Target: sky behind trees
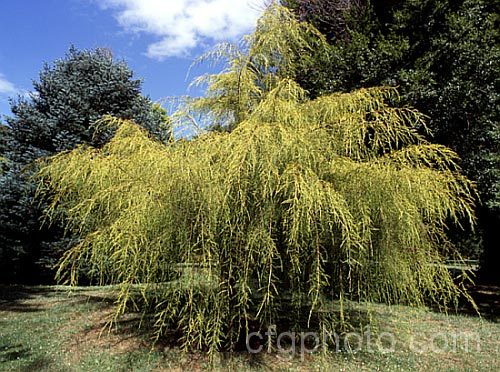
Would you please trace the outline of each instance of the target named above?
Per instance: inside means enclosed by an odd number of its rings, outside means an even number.
[[[8,98],[28,94],[43,65],[63,57],[72,44],[78,49],[102,47],[109,48],[116,58],[125,60],[138,77],[144,78],[143,93],[155,100],[161,100],[166,97],[188,94],[187,88],[192,77],[187,77],[188,69],[194,58],[217,42],[228,40],[237,40],[244,34],[251,32],[264,4],[262,0],[48,0],[6,0],[0,2],[0,100],[0,116],[10,114]],[[193,72],[196,76],[200,71]]]

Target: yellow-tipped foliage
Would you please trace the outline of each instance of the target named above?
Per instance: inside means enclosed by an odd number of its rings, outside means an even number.
[[[156,142],[133,123],[109,117],[104,120],[119,127],[115,137],[101,149],[83,147],[48,159],[40,171],[41,192],[47,191],[54,198],[47,217],[66,219],[69,228],[81,234],[81,242],[65,255],[58,273],[75,284],[80,269],[84,267],[103,283],[120,283],[122,292],[117,304],[117,314],[124,310],[138,287],[144,298],[142,311],[153,307],[159,331],[169,326],[182,330],[184,346],[212,350],[233,345],[241,331],[248,331],[248,321],[271,325],[285,318],[289,324],[299,325],[305,317],[311,327],[330,326],[340,307],[341,317],[347,300],[423,305],[428,298],[444,307],[460,293],[443,264],[446,223],[473,222],[473,186],[457,170],[455,153],[443,146],[430,144],[416,131],[424,126],[422,115],[413,110],[390,107],[387,102],[398,99],[394,89],[375,88],[311,99],[290,79],[274,75],[273,83],[263,88],[255,102],[246,101],[245,113],[230,132],[212,132],[188,141],[179,141],[166,145]],[[233,102],[224,109],[215,105],[216,114],[231,112]],[[248,89],[242,95],[250,98]]]
[[[453,153],[448,149],[425,142],[411,128],[422,120],[416,112],[387,107],[383,102],[389,91],[381,88],[322,98],[311,102],[276,101],[276,92],[270,92],[271,102],[264,100],[251,116],[230,133],[211,133],[189,141],[182,141],[166,146],[151,139],[133,123],[111,118],[106,119],[120,125],[115,138],[100,150],[85,147],[50,158],[40,173],[44,187],[55,195],[49,216],[66,218],[69,228],[81,232],[82,242],[67,253],[60,269],[61,276],[69,273],[74,283],[80,265],[89,265],[101,283],[121,283],[124,292],[120,309],[124,308],[133,284],[147,284],[142,288],[147,299],[150,287],[161,304],[156,308],[160,325],[175,324],[185,330],[186,345],[219,347],[230,324],[243,325],[241,319],[254,319],[270,324],[276,321],[283,308],[296,308],[288,314],[319,314],[329,308],[330,300],[349,299],[421,305],[427,296],[444,305],[459,293],[443,264],[441,249],[447,221],[472,220],[471,184],[456,171]],[[280,112],[269,112],[272,107],[279,108]]]

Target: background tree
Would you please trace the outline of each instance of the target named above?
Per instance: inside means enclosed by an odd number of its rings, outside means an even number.
[[[211,351],[234,346],[239,337],[249,332],[250,323],[265,327],[275,324],[288,330],[332,330],[339,323],[346,326],[350,301],[371,301],[420,305],[430,301],[446,307],[455,300],[461,291],[444,265],[444,257],[453,253],[444,235],[449,222],[473,221],[473,185],[457,170],[455,153],[442,145],[430,144],[417,130],[425,125],[423,115],[413,109],[393,107],[387,103],[398,99],[394,88],[363,89],[346,94],[336,93],[312,99],[289,77],[294,75],[293,62],[297,50],[311,51],[324,44],[319,33],[314,41],[310,26],[296,22],[288,10],[273,4],[263,15],[254,34],[247,38],[243,49],[225,46],[211,54],[227,56],[229,65],[222,73],[208,76],[208,96],[193,101],[189,110],[208,113],[228,131],[211,131],[192,140],[162,145],[130,122],[110,117],[106,121],[119,127],[115,137],[100,149],[84,146],[46,160],[38,176],[52,200],[48,211],[50,218],[65,219],[70,229],[81,235],[81,242],[66,253],[58,274],[76,284],[82,264],[102,283],[119,283],[121,290],[117,303],[118,316],[131,304],[143,312],[153,309],[159,334],[166,329],[180,330],[185,348],[206,348]]]
[[[484,248],[484,271],[495,274],[498,270],[494,267],[500,259],[495,226],[499,226],[500,184],[499,142],[500,134],[500,81],[499,2],[488,0],[405,0],[403,1],[358,3],[357,10],[342,13],[345,19],[351,20],[347,25],[347,37],[328,37],[331,46],[327,52],[319,54],[306,63],[299,62],[297,80],[313,97],[330,92],[342,91],[346,92],[363,87],[386,85],[398,86],[401,94],[401,104],[415,107],[430,117],[429,126],[434,136],[434,141],[453,148],[461,157],[460,164],[471,178],[477,182],[482,202],[479,212],[479,236],[467,235],[462,247],[463,252],[473,257],[479,254],[469,247],[481,244]],[[313,7],[290,6],[300,18],[307,19],[322,29],[329,28],[324,22],[337,22],[335,18],[317,17],[336,5],[345,1],[330,1],[316,0]],[[333,28],[346,24],[341,22]]]
[[[314,24],[316,28],[330,40],[346,40],[350,38],[349,30],[353,27],[352,22],[355,18],[355,14],[361,14],[367,6],[366,1],[362,0],[338,0],[334,1],[312,0],[287,0],[280,2],[285,6],[293,10],[298,17],[298,20]]]
[[[56,225],[41,229],[41,207],[34,201],[35,183],[30,179],[34,169],[34,160],[70,149],[83,142],[93,146],[102,146],[113,134],[108,130],[96,130],[95,123],[102,115],[109,114],[133,120],[163,141],[167,141],[171,135],[168,121],[161,110],[140,93],[141,81],[133,78],[133,73],[124,62],[113,60],[111,53],[105,49],[79,51],[72,47],[65,58],[44,66],[29,98],[21,97],[11,104],[12,117],[7,118],[7,127],[2,128],[3,155],[6,159],[4,172],[0,178],[0,249],[1,265],[0,272],[3,280],[31,280],[39,277],[43,268],[54,261],[67,246],[72,237],[63,238],[62,228]]]
[[[5,154],[7,142],[9,128],[7,126],[0,124],[0,174],[3,173],[3,169],[5,161],[6,161],[5,156]]]

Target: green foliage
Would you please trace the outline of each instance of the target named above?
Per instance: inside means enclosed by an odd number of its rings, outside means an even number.
[[[4,154],[6,150],[7,140],[9,132],[9,128],[8,127],[3,125],[4,124],[0,124],[0,176],[3,172],[3,169],[6,164],[6,159],[4,155]]]
[[[417,112],[389,108],[383,102],[390,91],[374,89],[299,103],[291,99],[276,99],[277,90],[271,91],[251,116],[229,134],[213,133],[166,147],[152,140],[131,122],[121,122],[116,136],[100,150],[86,147],[56,156],[42,169],[43,184],[56,194],[52,207],[52,218],[62,214],[71,229],[82,234],[84,240],[66,255],[60,274],[70,267],[73,282],[80,266],[89,264],[102,283],[120,283],[123,290],[118,309],[123,312],[133,284],[145,283],[144,294],[147,300],[150,289],[162,302],[156,307],[159,326],[179,326],[185,333],[185,344],[190,347],[207,346],[213,351],[220,346],[226,333],[236,332],[249,318],[274,325],[278,315],[291,306],[292,320],[298,321],[305,308],[314,319],[328,309],[329,298],[422,304],[428,296],[444,306],[459,293],[442,262],[441,249],[447,219],[472,218],[471,184],[456,172],[453,153],[446,148],[426,143],[411,127],[422,124]],[[370,132],[373,139],[367,147],[363,143]]]
[[[327,46],[324,36],[308,24],[296,22],[289,9],[272,4],[259,20],[254,33],[244,38],[240,46],[232,44],[222,44],[199,58],[194,63],[199,63],[209,61],[213,63],[222,61],[228,65],[221,73],[201,76],[192,83],[198,85],[207,84],[207,89],[204,97],[188,102],[187,106],[176,115],[181,120],[187,118],[191,120],[190,113],[203,114],[205,121],[209,121],[214,128],[222,127],[227,130],[231,130],[239,123],[245,120],[269,91],[274,88],[280,79],[294,79],[296,74],[296,56],[300,55],[303,61],[309,61],[314,53],[324,50]]]
[[[359,17],[364,15],[367,8],[367,1],[361,0],[336,0],[332,1],[316,0],[285,0],[280,2],[286,7],[292,10],[300,21],[305,21],[311,24],[314,24],[316,28],[330,40],[350,40],[350,35],[349,30],[353,28],[358,21],[359,23]]]
[[[39,158],[74,148],[77,144],[86,143],[101,147],[112,135],[111,131],[95,131],[94,122],[106,114],[112,114],[119,117],[133,119],[161,140],[167,141],[170,136],[170,121],[151,101],[140,94],[140,80],[133,79],[133,74],[124,62],[115,61],[108,50],[78,51],[72,47],[65,58],[43,67],[38,81],[34,81],[34,91],[29,98],[21,97],[11,103],[12,117],[7,118],[7,129],[2,137],[2,154],[7,161],[3,164],[4,171],[0,178],[0,234],[1,280],[25,281],[36,278],[41,268],[54,263],[70,242],[71,237],[62,238],[62,229],[55,225],[49,230],[40,228],[41,208],[34,199],[36,185],[30,178],[34,171],[32,162]]]
[[[489,0],[407,0],[401,1],[371,2],[364,12],[353,14],[356,20],[349,23],[349,36],[343,38],[329,37],[330,46],[327,52],[315,54],[315,59],[304,63],[298,58],[297,81],[313,97],[338,91],[349,91],[363,87],[386,85],[398,86],[401,94],[401,104],[414,107],[430,117],[429,126],[436,142],[452,148],[460,155],[460,163],[467,175],[477,182],[483,204],[479,216],[479,230],[483,232],[482,240],[488,254],[493,253],[485,262],[498,262],[497,238],[489,233],[500,217],[499,200],[500,179],[499,146],[499,106],[500,62],[498,2]],[[315,14],[323,14],[325,10],[344,1],[319,1],[314,1],[314,8],[294,8],[298,16],[309,20],[322,29],[326,28],[324,16],[321,22],[315,20]]]
[[[210,132],[190,140],[163,145],[130,121],[106,116],[103,125],[118,127],[115,137],[100,149],[84,145],[46,160],[40,172],[40,193],[52,195],[47,217],[51,220],[65,219],[68,229],[81,235],[82,240],[64,256],[59,271],[60,278],[76,284],[81,266],[91,267],[91,273],[103,283],[119,283],[122,292],[117,302],[117,316],[131,304],[143,311],[154,310],[158,333],[170,328],[180,330],[185,348],[206,348],[212,352],[225,347],[234,347],[239,336],[248,332],[252,322],[262,326],[284,323],[316,330],[331,329],[339,318],[344,326],[348,325],[346,308],[350,301],[375,301],[421,305],[430,300],[444,308],[455,301],[461,289],[455,285],[442,259],[449,254],[445,232],[449,221],[473,223],[474,186],[458,171],[456,153],[443,146],[431,144],[416,130],[425,126],[423,115],[412,109],[391,107],[388,102],[398,100],[394,88],[374,88],[307,99],[306,92],[288,77],[286,52],[291,46],[279,42],[303,28],[282,8],[273,5],[261,20],[247,51],[236,51],[227,71],[209,78],[209,96],[194,102],[190,109],[212,110],[215,118],[228,118],[230,131]],[[278,61],[270,68],[240,61],[254,61],[253,53],[263,61]],[[242,81],[237,93],[228,89]],[[275,35],[276,47],[267,49],[273,42],[269,37]],[[135,303],[137,289],[144,298]],[[262,87],[255,99],[255,86]],[[237,100],[224,100],[232,94]]]

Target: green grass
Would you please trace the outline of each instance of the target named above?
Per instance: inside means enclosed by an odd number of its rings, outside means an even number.
[[[133,314],[128,314],[109,331],[102,329],[112,313],[113,287],[97,287],[77,288],[69,292],[67,287],[56,286],[44,287],[0,287],[0,371],[126,371],[199,370],[211,368],[218,370],[251,370],[255,369],[278,370],[413,371],[500,371],[500,323],[472,316],[439,314],[428,310],[397,306],[369,305],[373,317],[378,319],[376,327],[371,329],[371,347],[368,343],[367,329],[364,329],[362,348],[358,352],[302,353],[298,349],[293,358],[282,352],[263,353],[252,355],[247,353],[219,354],[212,362],[204,353],[185,353],[163,342],[152,346],[147,328],[137,329],[139,318]],[[394,334],[394,351],[389,352],[390,341],[382,332]],[[352,336],[352,345],[355,350],[357,338]],[[435,351],[428,351],[433,345]],[[383,349],[377,342],[382,341]],[[426,351],[420,352],[419,346]]]

